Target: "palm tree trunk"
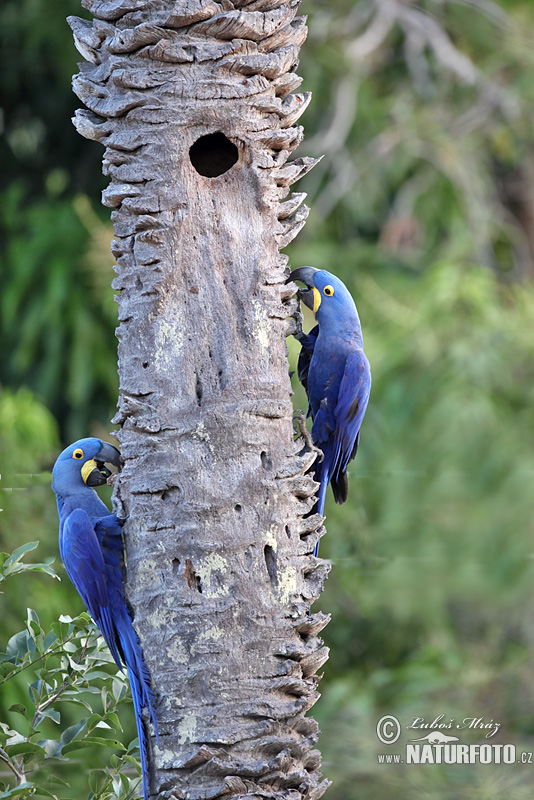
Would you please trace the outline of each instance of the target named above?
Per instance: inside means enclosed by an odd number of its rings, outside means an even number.
[[[104,171],[111,179],[102,201],[113,209],[119,314],[119,437],[124,464],[114,495],[115,510],[127,516],[127,592],[158,699],[160,740],[151,763],[151,786],[156,797],[204,800],[220,797],[310,799],[321,797],[329,782],[321,779],[317,722],[304,715],[318,698],[316,673],[328,656],[319,634],[328,617],[308,610],[321,591],[328,567],[311,555],[320,531],[321,517],[310,515],[316,485],[307,473],[315,454],[294,439],[285,337],[293,330],[295,303],[286,284],[287,258],[278,253],[303,226],[307,213],[299,193],[282,203],[289,186],[313,166],[313,159],[286,160],[302,138],[302,128],[293,125],[308,104],[310,94],[292,94],[302,81],[294,72],[306,29],[295,0],[220,0],[81,0],[96,18],[92,22],[69,18],[78,48],[87,59],[74,81],[75,92],[90,110],[78,111],[75,123],[80,134],[105,144]]]

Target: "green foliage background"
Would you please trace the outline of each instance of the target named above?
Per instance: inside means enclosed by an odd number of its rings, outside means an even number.
[[[405,741],[425,732],[405,732],[397,747],[381,746],[374,730],[381,715],[394,713],[405,727],[414,717],[493,720],[502,726],[490,743],[514,743],[519,751],[534,751],[533,603],[534,349],[534,6],[530,0],[430,0],[384,5],[370,0],[306,0],[310,32],[298,69],[314,99],[303,119],[307,137],[299,153],[326,157],[297,188],[309,192],[310,221],[288,250],[292,265],[325,266],[345,280],[357,301],[373,375],[373,389],[358,455],[352,466],[350,500],[343,508],[327,502],[328,532],[320,551],[334,565],[320,606],[334,617],[324,634],[332,653],[321,686],[324,695],[314,710],[323,730],[321,742],[332,800],[404,800],[415,796],[443,798],[531,798],[532,765],[412,766],[377,764],[379,752],[402,752]],[[69,90],[77,58],[64,16],[81,13],[76,0],[5,0],[0,9],[2,135],[0,139],[1,322],[2,360],[0,367],[1,550],[39,539],[38,561],[57,555],[57,520],[48,472],[59,448],[80,435],[107,433],[116,400],[115,311],[111,289],[110,222],[99,204],[101,148],[78,137],[68,120],[79,103]],[[37,610],[42,630],[83,609],[70,584],[31,570],[9,582],[1,599],[0,650],[23,627],[27,605]],[[66,764],[59,770],[73,789],[53,788],[59,798],[89,796],[88,772],[96,754],[82,749],[70,773]],[[16,730],[21,718],[7,708],[29,700],[25,673],[0,686],[0,718]],[[121,713],[126,743],[136,735],[127,707]],[[461,742],[483,743],[484,732],[461,731]],[[75,725],[79,718],[66,704],[61,725]],[[295,406],[305,408],[303,390],[295,384]],[[290,360],[295,364],[299,346],[289,340]]]

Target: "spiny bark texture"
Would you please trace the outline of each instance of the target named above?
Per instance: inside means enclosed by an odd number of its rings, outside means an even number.
[[[69,18],[78,48],[87,59],[74,81],[75,91],[89,109],[76,114],[78,132],[105,145],[104,171],[111,179],[102,201],[113,209],[119,314],[120,439],[124,465],[114,495],[116,511],[127,516],[128,594],[158,700],[159,746],[152,742],[151,789],[159,797],[207,800],[220,797],[310,799],[321,797],[329,782],[321,781],[317,723],[304,715],[318,698],[316,674],[328,655],[318,634],[328,617],[308,610],[321,590],[328,567],[310,554],[321,532],[321,517],[311,514],[316,484],[307,473],[316,455],[294,439],[285,337],[292,331],[293,289],[286,286],[287,260],[279,252],[303,226],[307,213],[299,193],[282,202],[290,185],[314,165],[312,159],[287,160],[302,138],[302,128],[293,125],[308,104],[309,94],[292,93],[302,81],[295,73],[299,48],[306,35],[305,20],[297,16],[298,0],[221,0],[82,0],[96,18],[91,22]]]

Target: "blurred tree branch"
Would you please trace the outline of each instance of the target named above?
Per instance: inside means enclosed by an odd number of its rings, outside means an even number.
[[[446,220],[438,241],[429,230],[418,208],[438,184],[452,188],[450,212],[463,219],[468,233],[465,243],[466,255],[495,268],[503,268],[518,276],[534,272],[534,255],[529,224],[532,202],[523,179],[513,185],[523,188],[513,199],[506,196],[507,181],[501,179],[517,156],[531,136],[526,127],[532,120],[530,97],[525,95],[515,78],[518,69],[533,62],[528,35],[501,7],[488,0],[461,2],[457,0],[361,0],[351,12],[339,6],[321,14],[322,34],[314,34],[312,17],[312,41],[321,42],[328,36],[335,41],[340,67],[331,66],[330,112],[322,116],[310,145],[312,152],[326,154],[322,164],[306,180],[306,187],[314,199],[314,210],[326,222],[339,205],[347,211],[340,216],[350,237],[350,228],[359,225],[363,215],[373,214],[381,226],[377,240],[402,256],[428,257],[436,245],[442,248],[453,222]],[[405,181],[410,188],[409,216],[396,194],[406,198]],[[504,129],[509,140],[504,151],[502,138]],[[470,26],[463,25],[469,12]]]

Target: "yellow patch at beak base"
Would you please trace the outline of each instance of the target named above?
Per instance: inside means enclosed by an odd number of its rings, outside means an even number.
[[[89,476],[93,470],[97,468],[97,464],[94,459],[90,459],[82,465],[81,472],[82,478],[85,484]]]
[[[321,303],[321,298],[322,300],[320,293],[317,289],[318,288],[313,287],[313,313],[315,314],[319,307]]]

